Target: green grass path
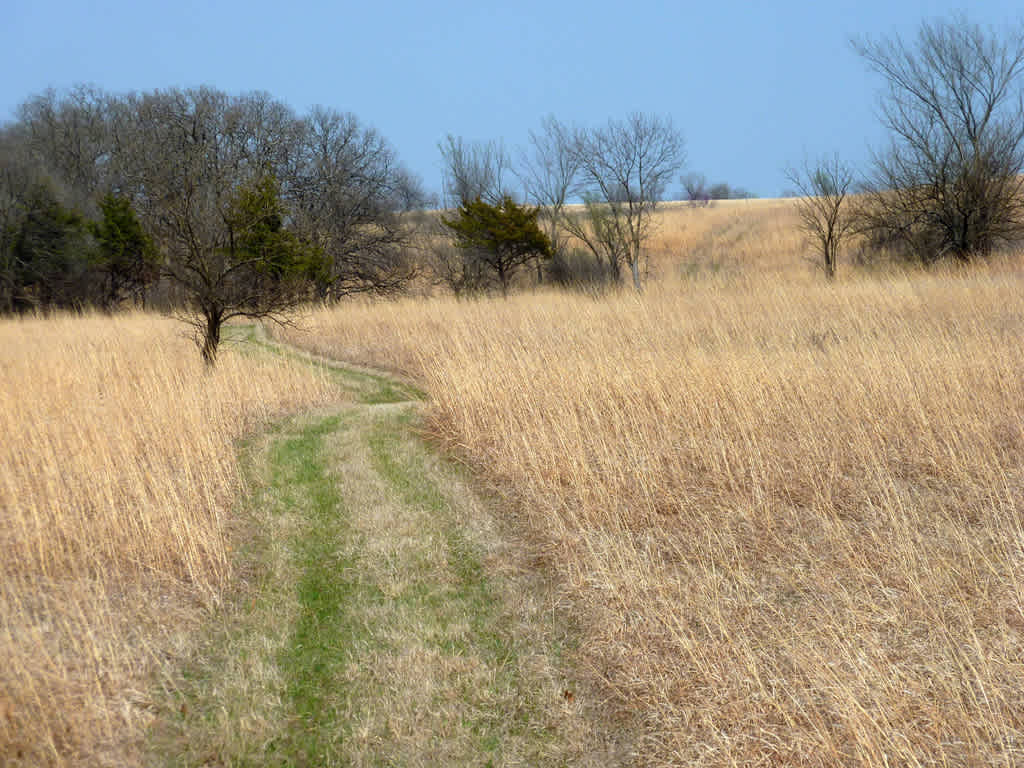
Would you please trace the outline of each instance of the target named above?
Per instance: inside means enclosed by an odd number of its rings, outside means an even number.
[[[414,389],[374,374],[332,366],[351,404],[294,418],[250,442],[241,451],[249,492],[238,511],[234,538],[238,589],[212,620],[176,679],[166,681],[149,751],[153,764],[247,766],[448,766],[609,764],[609,754],[594,758],[596,741],[577,697],[563,694],[574,686],[562,666],[572,635],[552,610],[539,577],[516,565],[515,551],[502,535],[502,526],[464,478],[417,437],[418,405],[407,399]],[[266,342],[259,341],[249,351],[266,355]]]

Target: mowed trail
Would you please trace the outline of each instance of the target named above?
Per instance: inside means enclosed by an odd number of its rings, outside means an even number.
[[[612,765],[629,761],[628,739],[590,720],[593,702],[577,684],[566,662],[573,656],[574,630],[542,570],[533,569],[530,548],[500,516],[497,500],[482,498],[458,471],[422,442],[416,390],[380,374],[313,360],[336,378],[354,402],[294,418],[247,444],[242,452],[250,486],[233,535],[239,585],[176,679],[166,679],[151,746],[153,762],[180,765],[477,765]],[[251,334],[253,354],[298,354]]]

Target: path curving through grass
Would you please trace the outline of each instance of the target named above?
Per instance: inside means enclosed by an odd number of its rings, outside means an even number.
[[[365,765],[609,765],[622,761],[625,751],[618,738],[597,735],[566,664],[575,633],[556,608],[557,590],[523,562],[525,552],[496,514],[494,502],[482,499],[460,473],[420,439],[416,389],[376,373],[314,360],[338,380],[350,403],[296,417],[250,441],[241,449],[249,493],[238,511],[234,543],[238,576],[236,592],[213,620],[178,676],[165,681],[150,750],[153,763],[175,765],[318,766]],[[250,332],[252,354],[280,353],[281,349]]]

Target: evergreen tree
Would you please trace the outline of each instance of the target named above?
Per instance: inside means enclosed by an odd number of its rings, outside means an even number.
[[[103,219],[90,225],[90,230],[97,243],[96,261],[103,278],[101,304],[108,310],[130,296],[134,296],[137,303],[142,303],[145,288],[159,277],[159,264],[157,252],[150,237],[146,234],[128,200],[108,194],[99,202]]]
[[[11,304],[14,309],[22,311],[34,309],[77,308],[89,302],[88,279],[91,265],[87,226],[83,218],[76,212],[61,205],[53,191],[47,184],[39,183],[27,194],[24,216],[14,230],[11,271],[12,291]]]
[[[442,217],[442,223],[453,232],[457,246],[470,254],[496,276],[503,295],[507,295],[510,283],[517,269],[532,260],[552,257],[552,246],[550,240],[537,224],[539,209],[519,205],[506,195],[499,204],[490,204],[478,198],[460,205],[457,214],[451,218]]]

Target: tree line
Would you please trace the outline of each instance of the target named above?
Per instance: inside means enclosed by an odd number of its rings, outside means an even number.
[[[884,83],[879,115],[890,136],[889,144],[875,151],[868,167],[860,175],[835,152],[786,171],[798,194],[795,204],[802,226],[828,279],[835,277],[840,251],[852,235],[859,235],[858,260],[895,259],[928,265],[945,258],[966,263],[1021,244],[1024,234],[1024,26],[1002,31],[984,29],[962,16],[922,23],[916,39],[852,40],[852,48]],[[652,215],[668,184],[684,163],[683,138],[667,118],[638,114],[590,130],[568,126],[548,116],[514,163],[499,141],[469,143],[451,136],[440,146],[444,162],[446,200],[461,207],[458,220],[444,222],[456,231],[456,249],[442,250],[441,269],[454,291],[486,285],[489,275],[480,242],[465,238],[459,229],[483,207],[507,208],[517,181],[547,238],[547,247],[534,249],[538,281],[546,274],[557,283],[586,280],[619,283],[628,270],[637,290],[641,288]],[[694,208],[718,199],[747,199],[752,194],[724,183],[710,184],[702,173],[688,172],[680,177],[685,197]],[[507,269],[523,265],[502,265],[501,286],[507,288]]]
[[[352,115],[318,107],[303,116],[264,92],[230,95],[210,87],[115,94],[82,85],[65,92],[47,91],[23,102],[14,121],[0,129],[0,313],[151,304],[180,312],[194,326],[203,359],[214,363],[224,323],[236,317],[284,321],[300,302],[335,299],[358,292],[395,293],[429,266],[433,277],[460,293],[498,288],[507,293],[519,268],[535,262],[539,280],[575,281],[583,270],[601,282],[619,283],[628,271],[639,290],[643,275],[644,243],[655,207],[684,159],[682,137],[667,118],[637,114],[594,130],[570,129],[553,118],[545,120],[515,174],[526,195],[507,188],[508,154],[495,142],[471,144],[451,137],[441,147],[448,214],[428,216],[423,209],[434,203],[383,138]],[[570,237],[583,245],[568,248]]]
[[[1024,233],[1024,25],[1001,32],[984,29],[961,15],[951,19],[923,22],[914,41],[893,38],[852,41],[852,48],[885,83],[879,106],[880,119],[891,136],[888,145],[876,150],[863,177],[836,154],[809,161],[787,173],[801,196],[796,202],[803,228],[816,247],[827,278],[834,277],[840,248],[851,233],[861,235],[862,251],[869,258],[880,254],[926,265],[945,259],[963,262],[986,258],[1001,249],[1020,247]]]
[[[181,308],[195,327],[205,361],[214,362],[223,323],[234,317],[284,319],[295,304],[315,298],[330,300],[359,291],[388,292],[400,289],[416,268],[408,251],[417,230],[409,213],[424,207],[422,184],[399,163],[395,151],[383,137],[350,114],[319,107],[302,116],[265,93],[230,95],[209,87],[114,95],[82,85],[64,94],[48,91],[22,103],[16,120],[0,131],[0,310],[9,312],[95,305],[110,308],[127,301],[154,300],[169,308]]]
[[[433,201],[382,136],[350,114],[318,106],[302,116],[264,92],[230,95],[209,87],[116,94],[81,85],[61,94],[50,90],[24,101],[14,121],[0,128],[0,312],[152,303],[185,311],[207,363],[215,361],[223,324],[236,316],[284,321],[298,303],[332,300],[357,292],[392,293],[425,272],[458,294],[496,289],[506,294],[524,269],[538,282],[624,284],[642,290],[654,213],[671,183],[680,181],[691,204],[751,195],[692,172],[679,176],[686,160],[683,136],[668,117],[637,113],[593,127],[572,126],[549,115],[514,153],[500,141],[470,141],[451,135],[440,143],[444,213],[428,214]],[[986,31],[962,17],[923,23],[916,40],[854,41],[853,48],[886,85],[879,112],[892,141],[875,152],[870,168],[860,176],[836,154],[806,162],[788,174],[801,196],[794,203],[827,277],[834,276],[841,248],[851,233],[859,233],[863,252],[929,263],[944,258],[967,261],[1019,243],[1024,235],[1024,88],[1024,31]]]

